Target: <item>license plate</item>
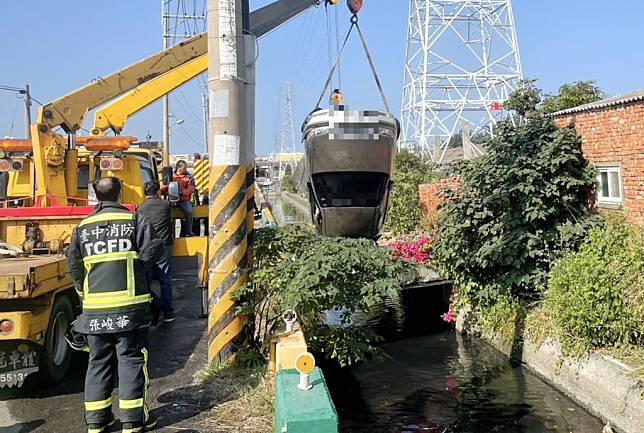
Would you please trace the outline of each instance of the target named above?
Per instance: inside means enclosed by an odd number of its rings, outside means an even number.
[[[37,372],[39,370],[36,368],[32,368],[30,369],[23,369],[9,373],[0,373],[0,388],[9,387],[21,387],[23,384],[25,379],[29,374]]]
[[[17,350],[0,350],[0,388],[7,387],[21,386],[28,375],[38,371],[38,362],[39,352],[31,350],[22,352]]]

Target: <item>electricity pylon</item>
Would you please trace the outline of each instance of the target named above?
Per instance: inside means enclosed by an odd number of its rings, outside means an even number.
[[[451,139],[467,122],[473,138],[480,134],[492,134],[492,126],[505,115],[503,104],[522,78],[522,72],[511,0],[410,0],[409,21],[402,104],[402,128],[399,147],[408,148],[436,162],[442,162]],[[480,153],[481,149],[473,144],[474,151]]]

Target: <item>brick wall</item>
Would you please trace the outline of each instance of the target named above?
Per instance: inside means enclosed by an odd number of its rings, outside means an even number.
[[[553,119],[559,128],[573,124],[582,140],[582,150],[585,158],[592,164],[620,164],[623,190],[623,206],[629,219],[634,222],[644,223],[644,101],[637,101],[621,105],[597,109],[560,116]]]
[[[419,195],[422,214],[427,217],[430,217],[434,215],[444,200],[444,191],[448,189],[452,190],[458,188],[458,177],[452,177],[450,178],[446,178],[430,184],[425,184],[419,185]]]

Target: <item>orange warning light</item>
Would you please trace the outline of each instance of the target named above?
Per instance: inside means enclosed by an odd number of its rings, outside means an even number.
[[[0,139],[0,150],[4,152],[31,152],[33,148],[31,139]]]
[[[86,140],[82,140],[86,149],[93,152],[106,151],[115,151],[119,150],[124,151],[128,149],[131,143],[137,141],[137,138],[133,137],[122,137],[117,137],[88,138]]]

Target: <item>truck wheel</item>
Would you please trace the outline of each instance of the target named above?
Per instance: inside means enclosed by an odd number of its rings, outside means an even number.
[[[73,320],[73,311],[71,303],[66,296],[59,296],[54,303],[47,330],[41,360],[41,371],[48,380],[52,382],[58,382],[64,377],[70,365],[72,353],[65,339],[65,335],[69,326]]]

